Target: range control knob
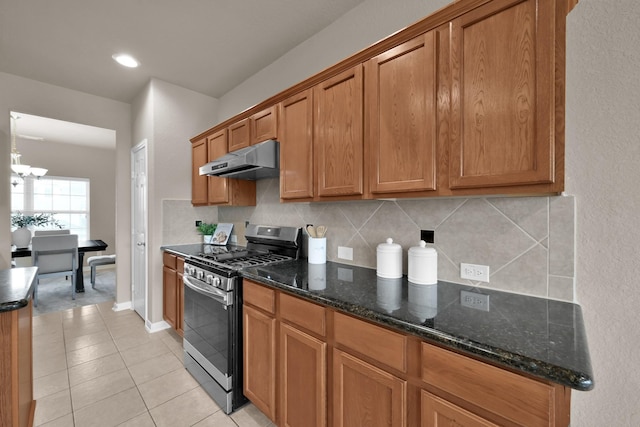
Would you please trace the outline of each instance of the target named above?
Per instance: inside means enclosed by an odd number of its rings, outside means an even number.
[[[219,277],[213,277],[212,285],[218,287],[220,286],[220,282],[221,282]]]
[[[207,274],[206,277],[206,283],[212,285],[214,281],[214,278],[212,274]]]
[[[200,280],[203,280],[204,276],[204,271],[200,270],[197,270],[196,273],[196,278]]]

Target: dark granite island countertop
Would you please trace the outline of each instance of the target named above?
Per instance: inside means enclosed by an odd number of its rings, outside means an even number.
[[[0,312],[5,312],[19,309],[27,306],[29,300],[32,296],[37,271],[37,267],[27,267],[23,268],[13,268],[4,270],[0,270]]]
[[[408,282],[406,276],[401,279],[382,279],[376,276],[376,270],[330,262],[325,265],[308,264],[305,259],[242,269],[242,276],[373,322],[394,328],[455,350],[461,351],[503,366],[517,370],[582,391],[593,389],[594,383],[580,306],[570,303],[444,282],[433,285],[418,285]],[[461,303],[461,291],[489,295],[489,311],[466,307]]]

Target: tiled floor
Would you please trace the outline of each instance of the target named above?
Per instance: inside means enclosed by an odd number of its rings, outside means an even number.
[[[34,397],[37,401],[35,419],[35,426],[77,427],[94,426],[131,426],[264,427],[273,425],[255,406],[248,404],[230,416],[223,413],[215,402],[202,390],[182,365],[182,346],[180,337],[168,330],[150,334],[146,332],[142,319],[132,311],[112,312],[113,301],[36,316],[33,320]]]

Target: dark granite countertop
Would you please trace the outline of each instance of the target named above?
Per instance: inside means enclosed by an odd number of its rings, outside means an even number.
[[[301,260],[243,269],[242,276],[351,314],[487,360],[508,367],[579,390],[590,390],[594,384],[580,305],[576,304],[478,288],[440,281],[437,285],[418,285],[408,282],[406,276],[401,279],[383,279],[376,276],[376,270],[329,262],[325,265],[313,265]],[[461,306],[461,291],[479,292],[489,296],[489,312]]]
[[[580,305],[570,303],[444,282],[433,285],[418,285],[408,282],[406,275],[401,279],[384,279],[377,277],[375,270],[331,262],[323,265],[308,264],[305,259],[242,269],[242,276],[353,315],[489,361],[579,390],[585,391],[593,388],[594,382]],[[461,291],[489,295],[489,310],[485,311],[461,305]],[[162,249],[186,256],[202,252],[203,244],[167,246]]]
[[[5,312],[19,309],[27,306],[29,300],[32,296],[33,289],[35,282],[37,267],[26,267],[24,268],[13,268],[4,270],[0,270],[0,312]]]

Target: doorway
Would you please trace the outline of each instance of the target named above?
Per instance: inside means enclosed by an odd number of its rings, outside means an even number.
[[[147,276],[147,268],[148,262],[146,246],[147,228],[147,208],[148,204],[147,197],[147,139],[134,146],[131,151],[131,157],[132,179],[131,184],[132,204],[132,223],[131,238],[132,246],[131,250],[132,256],[132,301],[133,309],[147,322],[147,299],[148,295]]]

